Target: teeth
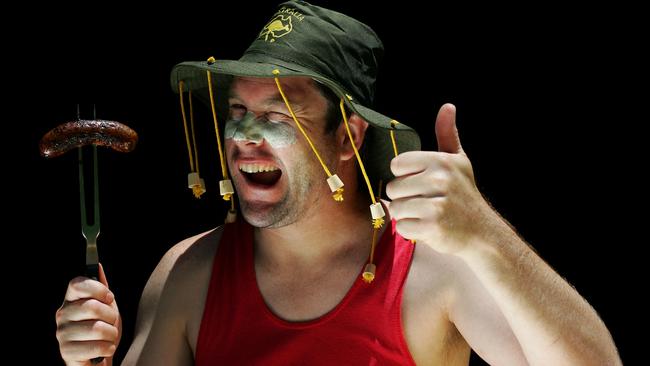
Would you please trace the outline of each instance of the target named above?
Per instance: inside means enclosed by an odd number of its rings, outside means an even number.
[[[239,165],[239,169],[244,172],[249,173],[268,172],[278,170],[278,168],[270,165],[258,164],[245,164],[245,163]]]

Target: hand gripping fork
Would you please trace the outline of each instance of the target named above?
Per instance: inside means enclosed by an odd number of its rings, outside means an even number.
[[[98,179],[98,166],[97,145],[110,147],[114,150],[122,152],[129,152],[133,150],[137,141],[137,134],[127,126],[115,121],[97,120],[94,105],[93,109],[93,120],[80,120],[80,105],[77,105],[77,121],[61,124],[45,134],[39,143],[39,148],[41,155],[47,158],[59,156],[78,146],[79,184],[82,234],[86,241],[86,276],[99,281],[99,265],[97,249],[97,241],[100,231],[100,217]],[[100,363],[103,359],[101,356],[90,361],[94,364]],[[92,198],[86,196],[86,190],[92,189]],[[88,157],[88,148],[92,149],[92,162]],[[92,211],[86,204],[93,200]],[[84,162],[92,163],[92,167],[84,166]],[[86,181],[91,184],[86,187]],[[92,146],[87,148],[87,144]]]

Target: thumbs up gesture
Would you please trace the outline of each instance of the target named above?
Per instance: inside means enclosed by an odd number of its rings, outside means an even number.
[[[476,187],[471,163],[462,148],[455,121],[456,113],[455,105],[445,103],[437,114],[435,130],[439,151],[410,151],[399,155],[391,161],[391,169],[396,178],[386,185],[386,194],[392,201],[389,206],[389,211],[392,218],[396,220],[396,229],[404,237],[429,246],[440,252],[458,254],[487,233],[482,227],[496,215]]]

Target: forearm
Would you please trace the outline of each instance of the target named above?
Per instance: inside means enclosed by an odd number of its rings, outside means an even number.
[[[489,224],[489,236],[482,238],[459,254],[474,272],[493,297],[510,325],[521,346],[530,364],[555,365],[576,364],[603,365],[621,364],[615,346],[607,328],[592,308],[573,288],[556,273],[500,218],[496,218]]]

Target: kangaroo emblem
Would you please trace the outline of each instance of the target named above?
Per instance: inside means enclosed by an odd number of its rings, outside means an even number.
[[[285,15],[279,14],[272,19],[268,24],[264,26],[257,39],[263,38],[268,42],[275,42],[275,39],[279,38],[291,32],[293,27],[292,26],[291,15]]]

